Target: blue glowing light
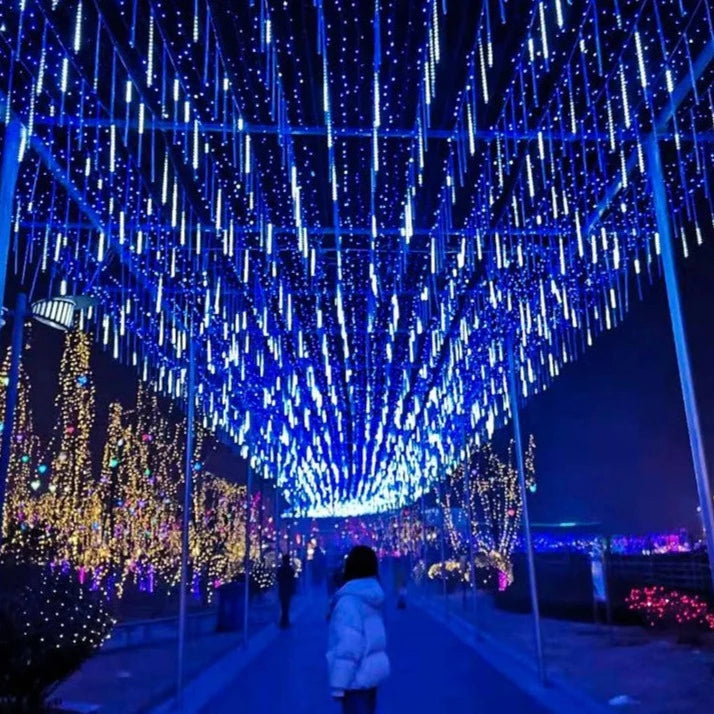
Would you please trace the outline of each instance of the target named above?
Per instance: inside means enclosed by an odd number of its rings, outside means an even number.
[[[635,294],[659,274],[659,251],[642,142],[656,130],[663,148],[673,228],[685,256],[711,232],[712,39],[710,0],[687,7],[675,0],[606,0],[582,3],[542,0],[529,4],[488,0],[475,13],[471,3],[443,0],[408,3],[386,0],[300,3],[259,0],[236,7],[207,0],[120,0],[114,3],[69,2],[39,13],[35,3],[10,3],[0,35],[0,110],[5,121],[17,117],[26,128],[14,215],[13,264],[51,292],[90,290],[100,301],[81,321],[114,357],[130,365],[161,394],[186,399],[189,323],[194,325],[199,414],[204,426],[235,442],[265,476],[274,479],[295,514],[350,515],[403,506],[433,488],[459,458],[466,437],[477,447],[510,419],[506,351],[514,349],[522,399],[541,392],[600,334],[620,324]]]

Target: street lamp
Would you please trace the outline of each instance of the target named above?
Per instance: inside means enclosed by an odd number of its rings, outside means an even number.
[[[63,331],[69,330],[74,323],[75,312],[80,311],[93,305],[96,300],[83,296],[63,296],[37,301],[27,310],[27,296],[23,293],[18,293],[14,310],[6,312],[13,317],[10,368],[9,368],[3,432],[0,447],[0,542],[2,538],[2,526],[4,522],[4,511],[5,495],[10,459],[14,416],[18,393],[20,359],[22,348],[24,323],[27,318],[31,317],[44,324]],[[4,325],[4,318],[0,325]]]

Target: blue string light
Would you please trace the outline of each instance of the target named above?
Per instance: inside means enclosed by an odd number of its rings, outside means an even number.
[[[448,0],[403,3],[393,0],[316,0],[310,5],[259,0],[237,10],[211,0],[125,0],[112,4],[74,0],[28,0],[8,8],[0,38],[0,108],[6,121],[17,115],[27,129],[14,212],[13,249],[18,272],[40,275],[46,290],[93,291],[101,302],[85,319],[112,355],[136,367],[144,380],[176,399],[185,394],[188,322],[198,327],[198,407],[206,425],[242,446],[256,467],[275,479],[296,514],[345,515],[395,508],[414,500],[461,457],[464,432],[481,444],[509,418],[506,345],[513,339],[523,397],[539,393],[600,334],[624,320],[632,289],[659,273],[659,249],[642,145],[654,128],[662,141],[673,228],[685,256],[711,232],[713,27],[709,0],[685,8],[676,0],[534,0],[530,5],[489,0],[478,15]]]

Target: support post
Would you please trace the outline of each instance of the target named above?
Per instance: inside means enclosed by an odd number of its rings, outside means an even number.
[[[427,560],[427,553],[428,545],[426,527],[425,493],[426,492],[422,492],[421,501],[421,523],[422,557],[426,575],[426,570],[428,565]]]
[[[445,508],[446,506],[440,478],[439,483],[439,499],[441,508],[440,529],[440,547],[441,569],[442,593],[445,603],[448,604],[446,597],[447,593],[446,568],[445,557],[445,537],[444,530],[446,518],[445,517]]]
[[[671,323],[674,341],[695,476],[702,519],[704,527],[711,581],[714,593],[714,507],[704,450],[685,328],[678,281],[671,226],[669,215],[660,151],[657,137],[654,132],[647,141],[647,164],[652,188],[655,217],[660,240],[661,255]]]
[[[509,398],[511,409],[518,476],[522,503],[522,514],[528,569],[530,597],[533,615],[534,636],[538,674],[542,684],[546,685],[546,678],[538,597],[534,552],[528,508],[523,450],[518,401],[518,383],[514,355],[515,345],[512,341],[508,346]]]
[[[276,571],[279,566],[282,553],[281,533],[280,516],[280,506],[279,501],[280,497],[279,493],[278,480],[276,475],[274,490],[274,515],[275,549],[275,565]]]
[[[467,502],[467,509],[469,533],[469,555],[471,575],[471,581],[470,585],[472,591],[474,612],[476,617],[477,611],[477,597],[476,566],[473,529],[473,516],[471,486],[470,480],[471,472],[471,465],[470,452],[468,446],[468,438],[464,429],[464,448],[465,454],[464,477],[464,486]]]
[[[22,124],[16,119],[12,119],[6,124],[3,143],[2,162],[0,169],[0,308],[4,303],[5,288],[11,229],[13,218],[13,205],[19,167],[19,155],[22,138]]]
[[[243,641],[244,647],[247,647],[249,639],[249,615],[251,567],[250,554],[251,539],[250,534],[251,506],[252,474],[252,469],[249,455],[247,470],[246,501],[246,523],[245,544],[244,567],[244,606]]]
[[[193,329],[191,326],[189,333],[187,391],[187,417],[183,514],[180,589],[178,640],[177,697],[178,711],[183,708],[183,687],[186,629],[188,573],[189,534],[192,488],[194,437],[195,385],[195,349]]]
[[[0,446],[0,543],[3,536],[5,522],[4,517],[5,496],[9,472],[15,411],[17,402],[19,383],[19,372],[22,352],[24,323],[26,308],[26,296],[23,292],[17,295],[13,319],[13,326],[11,348],[11,358],[9,371],[4,424]]]

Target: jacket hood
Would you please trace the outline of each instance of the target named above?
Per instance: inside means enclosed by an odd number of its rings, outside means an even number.
[[[370,578],[362,578],[349,581],[342,587],[338,591],[335,595],[336,599],[347,595],[359,598],[367,604],[374,608],[378,609],[383,605],[385,598],[384,592],[378,580],[372,577]]]

